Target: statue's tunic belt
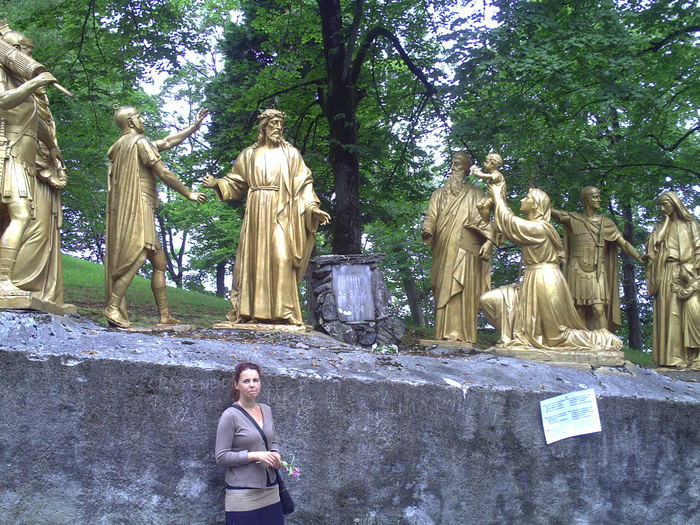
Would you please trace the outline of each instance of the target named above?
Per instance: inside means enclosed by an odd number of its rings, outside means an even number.
[[[278,191],[280,187],[276,186],[259,186],[257,187],[253,187],[249,188],[250,193],[251,192],[258,191]]]
[[[530,264],[526,266],[526,270],[532,270],[539,269],[548,268],[555,269],[553,268],[559,269],[559,264],[553,263],[533,263],[535,264]]]
[[[27,136],[36,139],[37,137],[37,130],[35,127],[22,125],[6,125],[5,131],[7,135],[13,135],[20,134],[23,136]]]

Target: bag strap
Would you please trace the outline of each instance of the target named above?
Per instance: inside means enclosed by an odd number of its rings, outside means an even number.
[[[259,432],[262,438],[265,445],[266,450],[269,451],[269,446],[265,435],[262,429],[251,415],[242,407],[235,403],[231,406],[239,410],[243,413]],[[262,413],[262,408],[261,411]]]
[[[244,409],[239,405],[233,402],[232,407],[237,409],[241,411],[246,418],[253,424],[260,434],[263,440],[266,450],[269,451],[269,447],[268,442],[264,433],[262,429],[251,415]],[[275,470],[276,478],[277,482],[282,486],[280,481],[281,477],[279,475],[277,470]],[[266,475],[268,486],[271,484],[269,477],[266,469]],[[262,413],[262,407],[261,410]]]

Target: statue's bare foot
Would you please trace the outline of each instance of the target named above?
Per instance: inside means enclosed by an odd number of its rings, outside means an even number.
[[[131,327],[132,323],[128,322],[125,318],[121,316],[117,309],[114,307],[108,306],[104,309],[103,314],[107,320],[110,326],[127,329]]]
[[[167,316],[163,317],[160,318],[159,324],[170,325],[176,325],[181,323],[179,320],[173,317],[168,314]]]
[[[14,285],[10,280],[0,280],[0,296],[31,296],[31,292],[23,290]]]

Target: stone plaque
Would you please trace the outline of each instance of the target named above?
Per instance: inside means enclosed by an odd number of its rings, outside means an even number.
[[[373,293],[371,283],[371,270],[369,265],[339,265],[332,267],[334,295],[337,301],[338,317],[340,321],[352,322],[373,321],[375,317],[375,310]]]

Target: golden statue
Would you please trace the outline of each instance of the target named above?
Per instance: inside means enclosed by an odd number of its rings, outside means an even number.
[[[18,272],[24,284],[34,291],[35,286],[30,275],[32,268],[27,267],[15,268],[26,231],[35,215],[35,207],[44,206],[43,196],[38,198],[35,186],[35,168],[38,158],[51,170],[59,170],[62,165],[60,152],[57,148],[54,131],[44,118],[47,107],[42,106],[45,95],[36,91],[57,81],[49,72],[40,73],[29,80],[8,65],[34,63],[27,53],[31,51],[28,39],[20,33],[9,31],[3,26],[3,37],[0,56],[0,208],[3,218],[0,239],[0,297],[31,297],[31,291],[18,288],[13,282]],[[43,283],[37,283],[37,290],[42,287]],[[56,295],[55,299],[61,301],[60,296]],[[45,213],[46,207],[38,212]],[[33,265],[35,261],[25,261]]]
[[[550,222],[551,206],[549,196],[541,190],[532,188],[521,202],[521,210],[525,218],[516,217],[505,202],[505,182],[501,173],[494,169],[493,163],[486,161],[486,173],[474,168],[471,173],[488,181],[490,192],[495,204],[496,228],[510,241],[521,247],[524,267],[524,276],[520,285],[512,285],[487,292],[481,297],[481,306],[490,322],[501,331],[500,345],[551,350],[576,349],[619,350],[622,345],[622,341],[606,329],[586,330],[576,310],[570,291],[559,266],[564,260],[564,252],[560,237]]]
[[[64,307],[74,308],[63,304],[63,289],[60,228],[62,219],[61,192],[67,182],[65,167],[59,153],[57,158],[52,158],[50,148],[43,142],[39,142],[36,160],[36,176],[32,194],[35,215],[26,228],[19,249],[13,275],[13,283],[23,290],[30,291],[34,297]],[[52,148],[55,152],[59,152],[56,136],[56,126],[50,110],[45,86],[34,91],[33,95],[37,113],[48,131]],[[4,34],[3,40],[31,58],[34,44],[32,39],[12,30]]]
[[[156,184],[158,177],[171,188],[192,201],[201,203],[207,200],[205,194],[190,191],[163,163],[159,152],[177,146],[199,129],[209,111],[200,108],[194,123],[183,130],[160,140],[152,141],[143,135],[144,125],[141,115],[135,107],[119,107],[115,114],[115,120],[123,135],[109,148],[108,197],[106,231],[105,283],[107,304],[104,314],[110,325],[126,329],[131,326],[127,316],[125,294],[134,277],[148,258],[153,268],[151,286],[159,312],[160,324],[179,324],[178,320],[170,315],[165,284],[166,258],[155,228],[155,210],[159,204]]]
[[[611,219],[598,215],[601,201],[599,189],[588,185],[581,190],[581,199],[584,209],[583,214],[552,209],[552,218],[564,226],[564,243],[566,258],[566,278],[577,309],[581,318],[589,329],[607,328],[610,332],[615,332],[621,324],[617,252],[618,247],[631,257],[641,261],[641,257],[632,245],[624,239],[621,233]]]
[[[465,180],[466,174],[473,163],[467,153],[458,153],[453,157],[450,177],[443,187],[432,193],[422,230],[422,239],[425,244],[431,246],[433,257],[431,273],[431,282],[435,303],[435,339],[459,341],[475,344],[477,339],[477,318],[479,297],[490,288],[490,261],[494,240],[491,226],[489,201],[482,190]]]
[[[207,174],[203,180],[203,186],[214,189],[218,199],[226,201],[236,200],[248,195],[234,269],[234,282],[230,300],[233,309],[227,316],[230,322],[257,321],[302,325],[301,309],[298,294],[298,284],[305,271],[314,245],[317,228],[330,220],[330,216],[319,208],[320,203],[313,189],[312,177],[299,152],[283,138],[284,112],[268,108],[259,117],[258,143],[243,150],[228,173],[219,180]]]
[[[700,363],[697,355],[700,345],[698,315],[697,281],[700,274],[700,225],[683,204],[675,193],[668,191],[661,194],[658,200],[664,219],[655,226],[647,242],[647,283],[649,295],[653,298],[654,319],[653,332],[653,359],[660,366],[684,367],[690,364],[696,368]]]

